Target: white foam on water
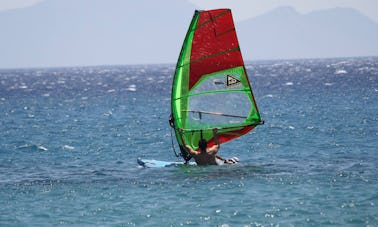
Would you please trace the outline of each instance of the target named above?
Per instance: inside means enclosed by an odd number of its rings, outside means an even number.
[[[64,144],[63,149],[68,150],[73,150],[76,148],[74,147],[69,145],[65,145]]]

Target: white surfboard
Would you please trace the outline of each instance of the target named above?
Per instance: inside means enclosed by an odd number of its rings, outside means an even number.
[[[138,158],[137,161],[138,164],[143,167],[150,168],[158,168],[174,166],[187,165],[196,165],[196,163],[192,162],[190,162],[186,164],[183,162],[182,162],[162,161],[150,159],[146,159]]]

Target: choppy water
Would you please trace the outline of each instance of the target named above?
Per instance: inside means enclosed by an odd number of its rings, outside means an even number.
[[[266,123],[244,137],[222,146],[220,153],[224,157],[237,156],[242,160],[240,166],[174,167],[158,169],[137,168],[136,157],[176,161],[171,146],[170,128],[167,121],[170,109],[170,88],[174,67],[169,65],[127,66],[38,69],[0,70],[0,226],[100,225],[169,226],[192,225],[215,226],[378,226],[378,58],[358,58],[354,59],[337,59],[257,62],[247,65],[258,106]]]

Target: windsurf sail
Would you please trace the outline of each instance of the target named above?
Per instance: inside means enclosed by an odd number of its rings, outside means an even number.
[[[240,50],[230,8],[205,11],[195,11],[194,15],[186,35],[177,63],[172,85],[171,98],[171,115],[170,124],[174,128],[177,141],[180,147],[181,153],[185,160],[191,159],[183,142],[196,150],[201,136],[208,141],[208,146],[214,145],[213,129],[217,127],[219,143],[224,143],[241,136],[249,132],[262,122],[252,91]]]

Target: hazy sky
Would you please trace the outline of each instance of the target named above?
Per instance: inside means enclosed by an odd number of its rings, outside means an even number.
[[[0,11],[12,9],[18,8],[22,8],[26,7],[31,6],[39,2],[44,1],[42,0],[0,0]]]
[[[231,8],[235,11],[234,15],[235,19],[239,21],[260,15],[277,7],[284,6],[291,6],[301,13],[307,13],[316,10],[338,7],[353,8],[359,11],[377,22],[378,22],[378,0],[262,0],[210,0],[187,0],[202,9],[221,8]],[[48,1],[46,0],[0,0],[0,11],[31,6],[42,1]],[[154,2],[158,0],[150,0]]]
[[[291,6],[295,8],[298,12],[303,13],[307,13],[316,10],[332,8],[339,7],[349,8],[353,8],[359,11],[372,19],[378,23],[378,0],[262,0],[219,0],[213,1],[207,0],[189,0],[189,1],[202,8],[206,9],[223,7],[232,8],[234,12],[234,18],[237,20],[241,20],[257,16],[275,8],[282,6]]]
[[[79,14],[71,12],[72,18],[64,17],[58,13],[54,21],[61,26],[56,28],[55,23],[45,23],[45,17],[50,15],[42,10],[47,10],[56,13],[61,9],[55,9],[53,4],[45,4],[32,10],[28,10],[2,15],[6,19],[11,21],[0,21],[3,28],[3,33],[0,37],[0,68],[90,65],[169,63],[176,61],[193,9],[232,8],[234,20],[240,21],[258,16],[280,7],[288,6],[294,8],[300,13],[305,14],[315,10],[322,10],[338,7],[355,9],[378,23],[378,0],[170,0],[164,1],[158,0],[124,0],[114,1],[116,5],[110,5],[108,0],[101,0],[101,7],[107,6],[114,11],[103,12],[102,8],[93,7],[88,11],[88,16],[103,15],[108,16],[113,14],[115,10],[124,21],[128,20],[126,11],[130,12],[136,8],[143,11],[146,1],[155,3],[154,7],[161,5],[169,12],[169,6],[176,7],[189,7],[182,9],[186,12],[176,12],[160,19],[166,23],[171,21],[170,17],[181,17],[179,22],[174,21],[166,31],[172,34],[163,39],[153,39],[163,45],[155,45],[148,36],[150,31],[143,26],[135,30],[135,36],[128,36],[129,29],[119,29],[125,22],[114,21],[115,26],[107,26],[108,21],[101,22],[102,16],[92,18],[96,23],[89,22]],[[335,13],[327,19],[332,26],[328,27],[323,23],[324,30],[315,27],[310,39],[301,34],[284,36],[286,28],[290,30],[291,26],[287,26],[282,30],[271,23],[271,29],[266,29],[264,25],[252,24],[257,31],[248,30],[240,31],[240,40],[244,42],[243,49],[247,60],[334,57],[369,56],[376,56],[378,52],[376,41],[378,34],[377,25],[354,13],[347,10],[353,18],[362,18],[357,26],[343,17],[342,21],[338,20],[341,14]],[[0,0],[0,11],[31,7],[42,2],[53,1],[60,6],[67,6],[71,9],[78,7],[84,7],[93,0]],[[337,33],[324,40],[324,35],[330,28]],[[20,21],[14,21],[14,27],[10,15],[20,15]],[[31,23],[26,23],[30,15],[26,12],[38,12],[30,19]],[[333,49],[328,47],[332,37],[338,41],[332,44]],[[118,11],[114,8],[119,5],[123,7]],[[124,37],[130,38],[131,42],[125,42]],[[133,41],[141,43],[133,46]],[[334,10],[331,12],[339,12],[344,10]],[[368,27],[367,31],[358,28],[364,28]],[[150,25],[160,24],[151,22]],[[351,26],[342,26],[346,23]],[[141,50],[140,45],[145,46]],[[75,25],[72,30],[71,24]],[[298,15],[298,18],[305,18]],[[274,15],[270,15],[274,20]],[[164,55],[158,54],[164,52]]]

